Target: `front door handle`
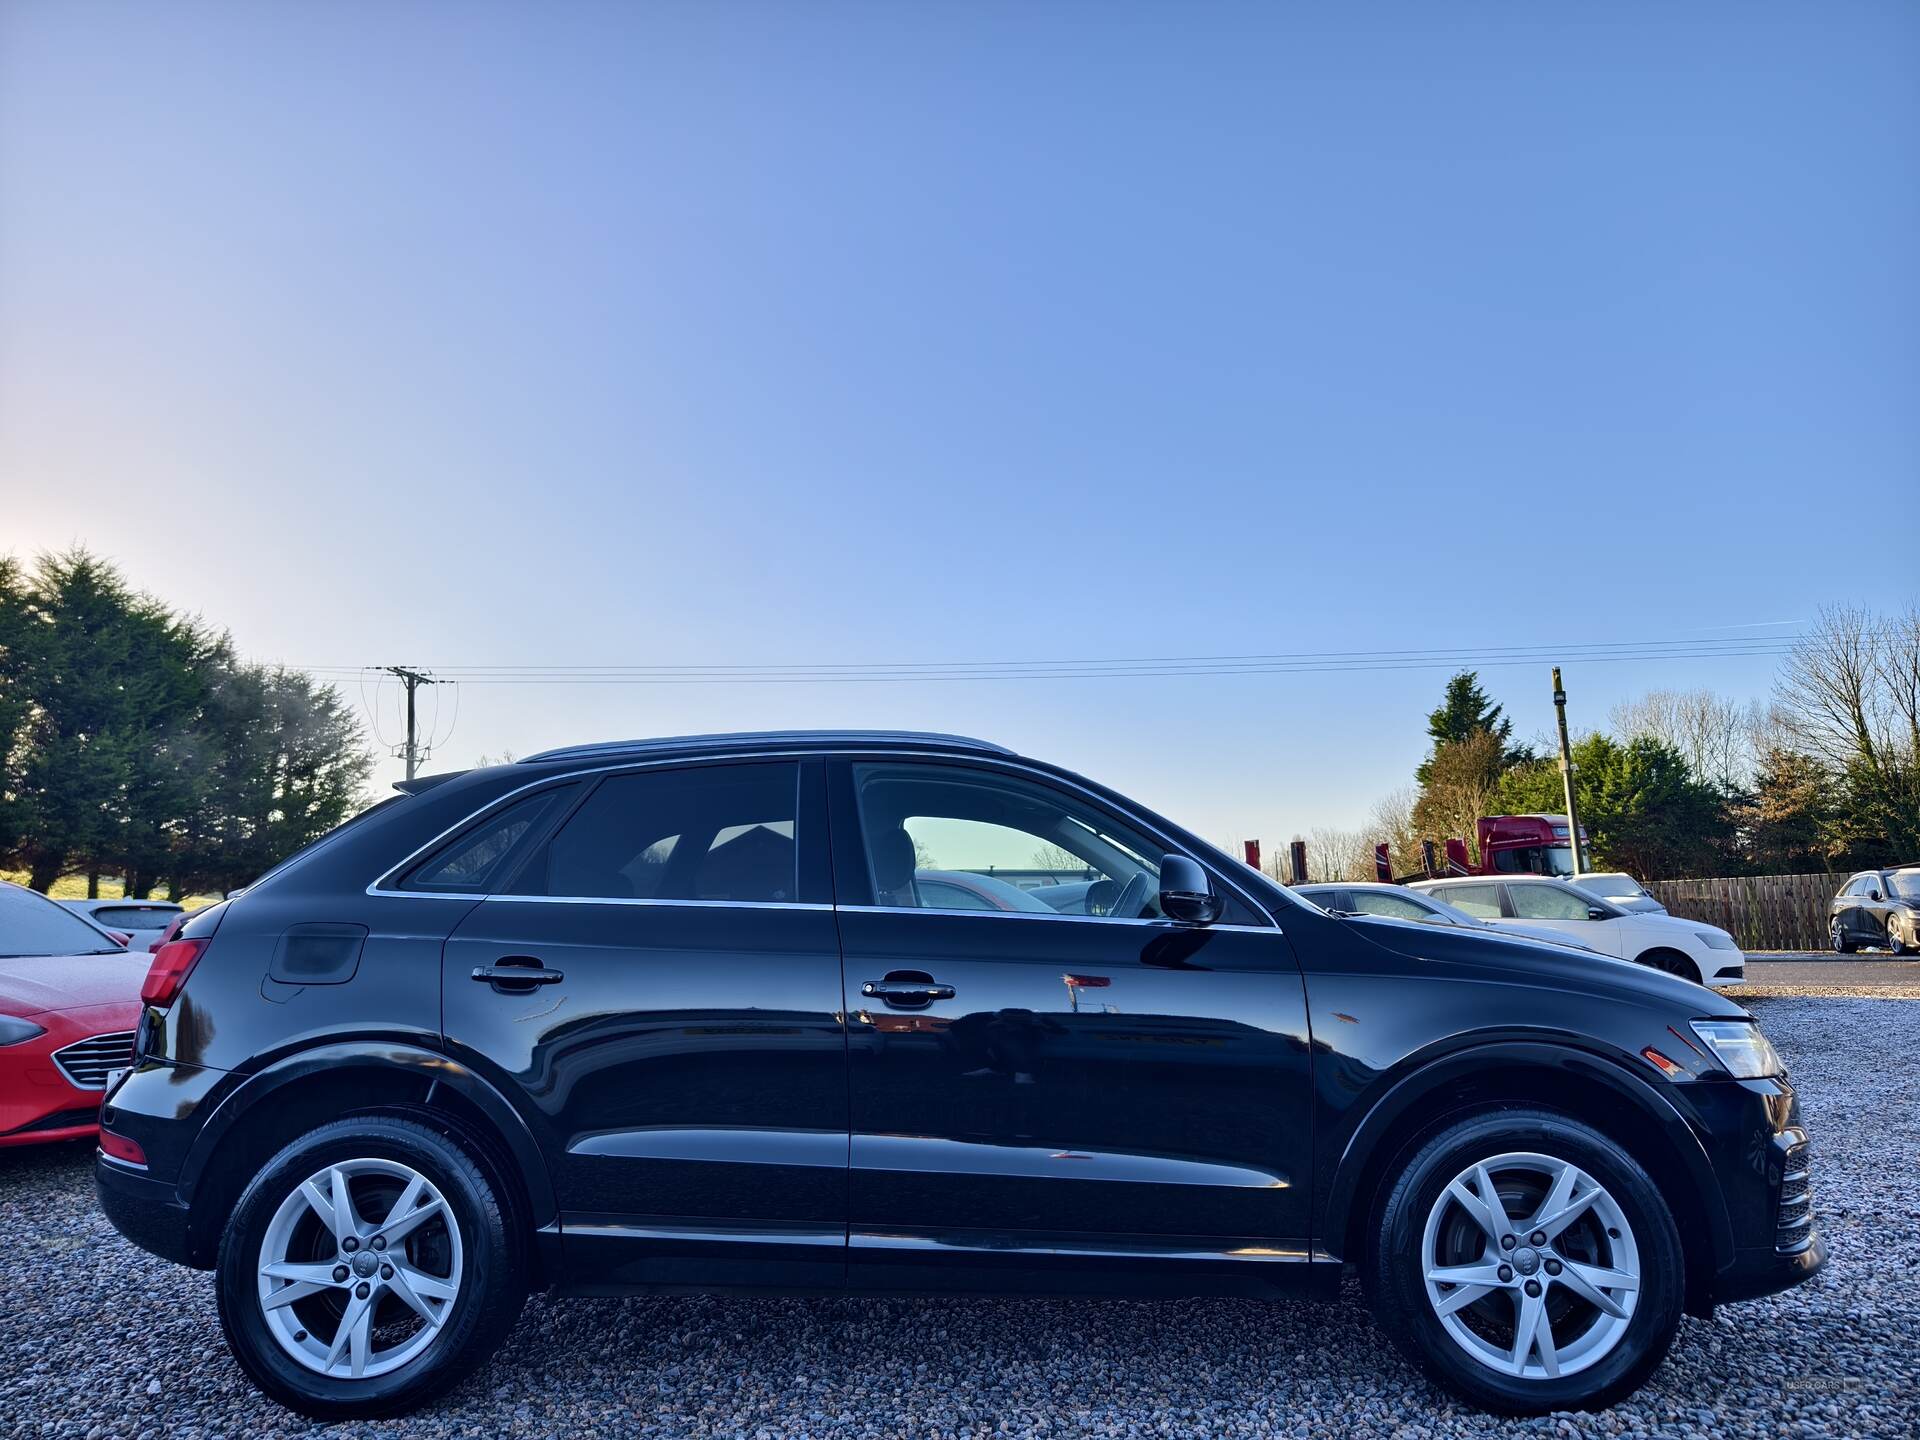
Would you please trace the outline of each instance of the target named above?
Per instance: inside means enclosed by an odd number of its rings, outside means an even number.
[[[923,1008],[935,1001],[954,999],[956,992],[953,986],[937,982],[923,972],[892,972],[882,980],[864,982],[860,990],[864,997],[878,999],[895,1008],[912,1009]]]
[[[497,993],[528,994],[539,986],[558,983],[564,979],[563,972],[548,968],[531,956],[507,956],[492,965],[474,966],[470,974],[473,980],[490,984]]]

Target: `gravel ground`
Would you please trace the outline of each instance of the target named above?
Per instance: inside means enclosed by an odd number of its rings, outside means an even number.
[[[1638,1396],[1609,1412],[1506,1423],[1459,1407],[1398,1359],[1372,1325],[1352,1284],[1339,1302],[1070,1302],[652,1299],[529,1303],[521,1324],[491,1365],[428,1414],[374,1425],[314,1426],[275,1407],[250,1389],[222,1347],[209,1277],[149,1260],[120,1239],[93,1207],[88,1149],[0,1152],[0,1435],[46,1437],[164,1436],[177,1440],[331,1432],[339,1436],[735,1435],[964,1436],[990,1435],[1440,1437],[1538,1435],[1894,1437],[1920,1435],[1920,1068],[1911,1052],[1920,1014],[1910,1001],[1762,998],[1756,1009],[1792,1068],[1814,1138],[1817,1217],[1833,1256],[1825,1274],[1791,1293],[1723,1309],[1713,1322],[1685,1319],[1673,1355]]]

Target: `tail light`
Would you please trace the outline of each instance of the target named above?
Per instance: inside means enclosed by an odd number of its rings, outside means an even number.
[[[157,1006],[168,1006],[177,996],[208,943],[206,938],[180,939],[169,942],[156,951],[141,990],[142,1002]]]

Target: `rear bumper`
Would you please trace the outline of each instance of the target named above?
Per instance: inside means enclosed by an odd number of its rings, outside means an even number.
[[[95,1179],[96,1191],[102,1210],[118,1231],[139,1247],[166,1260],[185,1265],[194,1265],[189,1242],[189,1213],[172,1186],[142,1174],[103,1156],[96,1157]]]

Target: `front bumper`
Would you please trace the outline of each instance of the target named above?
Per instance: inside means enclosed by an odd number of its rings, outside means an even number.
[[[1826,1265],[1827,1253],[1823,1240],[1817,1233],[1812,1235],[1804,1248],[1785,1255],[1770,1247],[1738,1250],[1731,1264],[1715,1277],[1713,1297],[1716,1303],[1730,1303],[1776,1293],[1800,1284],[1820,1271]]]
[[[118,1003],[36,1013],[27,1018],[46,1032],[21,1043],[0,1047],[0,1148],[89,1137],[95,1133],[103,1089],[78,1087],[55,1060],[55,1053],[99,1036],[131,1033],[139,1010],[137,1003]]]

